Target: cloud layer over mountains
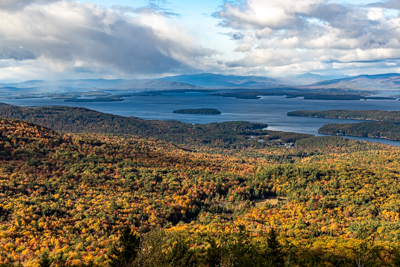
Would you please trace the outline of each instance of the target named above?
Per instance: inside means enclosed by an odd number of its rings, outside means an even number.
[[[212,2],[215,7],[214,17],[216,26],[215,35],[219,30],[230,44],[234,44],[235,51],[229,51],[221,44],[219,51],[215,50],[217,38],[208,40],[212,49],[207,48],[207,42],[201,46],[198,38],[204,30],[210,32],[210,28],[202,28],[201,21],[195,22],[197,27],[187,27],[181,23],[190,20],[171,19],[181,16],[173,9],[160,8],[155,0],[150,1],[148,6],[138,8],[118,5],[112,8],[70,0],[1,0],[0,5],[0,79],[42,79],[46,76],[55,78],[66,77],[82,78],[92,76],[106,78],[123,77],[128,78],[145,77],[205,71],[246,75],[282,76],[310,72],[325,74],[333,72],[351,75],[367,73],[400,72],[400,5],[398,0],[379,1],[362,5],[354,5],[325,0],[234,0],[221,3]]]

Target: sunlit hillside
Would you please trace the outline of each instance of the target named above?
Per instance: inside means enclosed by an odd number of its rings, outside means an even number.
[[[120,136],[105,134],[59,134],[47,128],[16,120],[2,119],[0,126],[0,184],[1,188],[0,215],[0,261],[4,264],[21,264],[25,266],[47,266],[44,262],[53,262],[51,266],[135,266],[139,264],[147,266],[218,266],[234,266],[237,261],[243,266],[352,266],[359,260],[366,266],[390,266],[398,260],[397,242],[400,231],[398,202],[400,189],[398,168],[400,159],[398,148],[337,138],[302,138],[292,148],[276,145],[262,147],[214,148],[194,143],[194,147],[206,152],[191,152],[164,141],[126,135]]]

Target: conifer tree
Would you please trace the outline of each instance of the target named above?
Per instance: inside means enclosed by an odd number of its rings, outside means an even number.
[[[140,241],[140,237],[132,232],[129,226],[126,226],[123,231],[119,239],[119,243],[120,249],[113,247],[111,251],[111,259],[110,267],[117,267],[130,266],[136,260],[139,250]]]

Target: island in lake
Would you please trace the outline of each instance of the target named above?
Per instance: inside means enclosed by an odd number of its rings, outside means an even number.
[[[379,138],[397,141],[400,141],[400,111],[370,110],[309,110],[307,111],[295,111],[287,113],[288,116],[308,117],[317,118],[349,119],[358,120],[366,120],[369,122],[337,124],[327,124],[321,127],[318,131],[320,133],[333,135],[350,136],[375,138]]]
[[[290,116],[307,117],[322,118],[343,119],[364,120],[379,121],[383,121],[400,122],[400,111],[373,110],[305,110],[301,111],[296,111],[288,112],[287,115]]]
[[[203,108],[201,109],[184,109],[174,110],[173,113],[186,114],[194,114],[211,115],[220,115],[221,113],[222,112],[216,109],[208,108]]]
[[[109,102],[124,101],[124,99],[122,97],[118,96],[112,96],[110,97],[105,97],[87,98],[67,98],[63,101],[66,102]]]
[[[223,92],[210,93],[206,95],[228,97],[233,97],[239,99],[259,99],[263,96],[286,96],[286,98],[299,98],[301,97],[307,100],[363,100],[397,100],[397,96],[389,97],[383,97],[369,96],[370,92],[364,91],[348,91],[332,89],[318,90],[301,90],[293,88],[274,88],[276,89],[262,90],[252,90]]]

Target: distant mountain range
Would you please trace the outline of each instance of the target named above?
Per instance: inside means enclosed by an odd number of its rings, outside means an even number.
[[[304,73],[306,74],[297,75],[297,76],[280,79],[280,81],[284,84],[294,86],[301,86],[313,84],[319,82],[328,80],[337,79],[347,78],[349,76],[343,76],[345,75],[340,76],[334,75],[321,75],[310,73]]]
[[[328,77],[309,73],[290,78],[278,80],[266,77],[254,76],[244,76],[226,75],[207,73],[200,73],[202,74],[172,76],[156,79],[142,79],[132,80],[116,79],[112,80],[102,79],[83,79],[71,80],[49,81],[35,80],[18,83],[6,84],[0,84],[0,93],[6,94],[9,92],[19,93],[36,92],[71,92],[93,90],[137,90],[141,91],[150,90],[198,89],[258,89],[281,88],[288,87],[302,89],[339,89],[362,90],[400,90],[400,74],[393,73],[389,74],[369,75],[362,75],[354,77],[346,77],[338,79],[323,79]]]
[[[306,86],[307,88],[312,89],[339,88],[337,89],[367,90],[400,90],[400,74],[394,73],[388,73],[390,74],[366,75],[362,75],[354,77],[350,77],[341,79],[337,79],[322,81]]]
[[[184,75],[165,77],[158,80],[163,81],[172,81],[191,84],[201,87],[212,88],[263,88],[278,87],[283,85],[281,81],[274,79],[265,77],[253,76],[246,76],[224,75],[208,73],[201,73],[203,74],[191,75]]]
[[[4,84],[0,84],[1,87],[8,86],[6,87],[27,88],[49,88],[53,87],[54,88],[58,87],[67,88],[99,88],[101,89],[113,87],[123,83],[127,83],[127,80],[121,79],[114,79],[110,80],[106,79],[65,79],[67,80],[52,81],[36,80],[32,80],[18,83]]]
[[[160,89],[168,90],[175,89],[200,89],[201,87],[194,85],[177,81],[173,81],[153,80],[135,80],[133,81],[128,81],[125,83],[123,83],[113,87],[112,89],[116,89],[125,90],[134,89],[143,90],[147,89],[151,90],[155,89],[159,90]]]
[[[278,80],[270,78],[254,76],[243,76],[225,75],[206,73],[192,75],[183,75],[166,77],[158,79],[145,79],[129,80],[117,79],[113,80],[99,79],[62,80],[58,81],[49,81],[35,80],[18,83],[6,84],[0,84],[0,91],[13,91],[17,90],[21,92],[30,91],[42,92],[63,91],[76,91],[92,89],[105,90],[160,90],[183,89],[205,89],[228,88],[249,88],[258,89],[282,87],[285,84]]]

